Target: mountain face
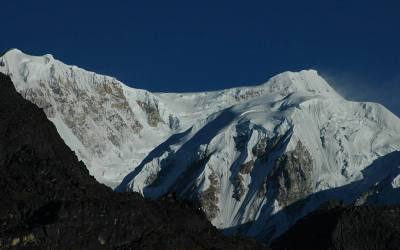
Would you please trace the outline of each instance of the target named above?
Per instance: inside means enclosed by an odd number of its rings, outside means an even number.
[[[0,249],[175,249],[263,249],[263,246],[253,240],[225,236],[209,223],[202,214],[171,196],[165,197],[157,201],[146,200],[137,193],[120,194],[97,182],[89,173],[85,166],[64,143],[53,124],[47,119],[45,113],[38,107],[22,98],[15,90],[10,78],[0,73],[0,226]]]
[[[0,60],[0,72],[10,75],[18,92],[22,94],[24,98],[34,103],[43,109],[48,117],[55,125],[60,134],[68,146],[75,151],[79,159],[83,160],[93,175],[101,182],[112,187],[117,185],[126,174],[142,161],[148,152],[164,140],[179,127],[179,121],[176,116],[161,103],[157,97],[147,91],[129,88],[114,78],[100,75],[80,69],[74,66],[68,66],[56,60],[50,55],[39,57],[29,56],[15,49],[6,53]]]
[[[116,191],[136,191],[149,198],[157,198],[171,192],[197,205],[215,226],[228,232],[255,236],[268,241],[282,233],[304,215],[314,210],[327,200],[340,199],[346,203],[367,204],[377,204],[396,203],[400,201],[399,182],[400,119],[379,104],[352,102],[344,99],[314,70],[281,73],[259,86],[198,93],[153,93],[128,87],[112,78],[85,71],[74,66],[67,66],[48,55],[41,57],[28,56],[17,50],[10,50],[0,60],[0,71],[10,76],[22,96],[43,108],[47,116],[51,120],[66,143],[88,167],[97,180],[113,187],[120,183]]]
[[[255,88],[254,92],[260,94],[211,114],[182,133],[175,135],[151,152],[148,156],[118,187],[117,191],[138,191],[146,197],[160,197],[166,192],[176,192],[178,195],[197,202],[212,223],[230,233],[241,233],[261,238],[267,241],[283,232],[299,218],[316,209],[321,203],[334,198],[350,203],[356,200],[362,203],[362,197],[368,196],[367,200],[374,203],[369,190],[376,188],[376,184],[398,179],[400,162],[400,120],[390,112],[380,105],[371,103],[359,103],[347,101],[339,95],[314,71],[303,71],[299,73],[284,73],[272,79],[260,89]],[[400,202],[400,194],[396,186],[391,185],[392,189],[384,188],[394,202]],[[181,102],[179,98],[171,98],[177,102]]]

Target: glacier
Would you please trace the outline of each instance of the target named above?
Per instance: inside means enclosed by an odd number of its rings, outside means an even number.
[[[297,220],[331,198],[346,202],[382,204],[400,202],[399,184],[400,172],[400,119],[380,104],[365,102],[352,102],[342,97],[314,70],[280,73],[259,86],[235,88],[217,91],[193,93],[152,93],[148,91],[129,87],[113,77],[104,76],[62,63],[50,55],[40,56],[27,55],[14,48],[0,57],[0,71],[10,76],[21,95],[43,109],[66,143],[88,167],[89,171],[97,180],[120,191],[139,192],[145,197],[156,198],[172,192],[196,205],[217,228],[223,229],[228,233],[254,236],[267,241],[281,234]]]

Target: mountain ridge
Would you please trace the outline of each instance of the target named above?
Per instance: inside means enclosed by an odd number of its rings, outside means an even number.
[[[251,87],[243,87],[217,91],[193,93],[159,93],[153,94],[145,90],[129,87],[113,77],[96,74],[73,65],[66,65],[59,61],[49,54],[42,56],[30,56],[17,49],[11,49],[0,58],[2,65],[0,71],[11,76],[17,89],[26,99],[30,100],[45,110],[46,114],[56,126],[65,141],[85,163],[93,175],[100,181],[114,187],[119,184],[123,177],[128,174],[133,165],[138,165],[151,150],[173,134],[188,128],[199,120],[205,120],[207,116],[237,103],[262,95],[266,90],[267,83]],[[92,124],[79,124],[83,118],[98,124],[99,117],[94,114],[85,115],[90,111],[104,114],[103,109],[109,114],[108,121],[104,121],[100,126]],[[293,72],[286,72],[271,78],[270,86],[279,78],[287,78],[287,84],[291,85],[290,77]],[[63,106],[74,106],[80,102],[85,102],[74,110],[66,110]],[[100,131],[91,136],[85,134],[89,133],[86,128],[98,127],[94,131]],[[318,74],[311,70],[300,73],[314,77]],[[125,145],[127,140],[133,141],[133,144],[139,146],[132,150],[130,145]],[[114,111],[118,108],[130,114],[122,114]],[[88,140],[97,141],[88,146]],[[179,118],[175,115],[177,110],[181,113]],[[106,162],[115,162],[114,166]],[[130,129],[123,127],[132,127],[133,134]],[[171,97],[165,99],[166,94]],[[182,107],[192,107],[188,108],[182,110]],[[182,99],[184,102],[175,102]],[[101,103],[97,103],[100,98]],[[218,101],[217,105],[213,104]]]
[[[0,72],[11,74],[17,87],[24,97],[42,107],[53,122],[66,142],[87,165],[91,173],[99,180],[111,186],[117,186],[117,191],[136,191],[147,197],[156,198],[172,191],[198,205],[214,225],[231,233],[240,233],[258,237],[267,241],[278,236],[305,214],[312,211],[325,201],[331,199],[332,195],[310,199],[316,193],[357,183],[366,178],[363,171],[376,160],[400,149],[400,119],[381,105],[367,102],[353,102],[343,99],[316,71],[286,72],[278,75],[261,85],[208,92],[190,93],[154,93],[128,87],[117,80],[65,65],[49,56],[34,58],[22,55],[20,60],[7,59],[7,54],[1,58]],[[336,198],[352,202],[374,189],[374,183],[366,181]],[[376,180],[387,193],[397,193],[397,189],[384,184],[388,176],[381,176],[377,167]],[[294,212],[285,208],[304,199],[307,201]],[[395,179],[398,173],[393,169],[388,175]],[[377,199],[370,195],[369,200]]]

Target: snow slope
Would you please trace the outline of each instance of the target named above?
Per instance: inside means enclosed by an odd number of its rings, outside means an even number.
[[[88,167],[91,173],[101,182],[113,187],[122,181],[116,191],[138,191],[146,197],[156,198],[172,191],[192,201],[202,209],[213,224],[229,233],[242,233],[268,240],[282,233],[299,218],[325,201],[334,198],[357,203],[380,203],[399,201],[400,131],[400,119],[379,104],[352,102],[344,99],[315,71],[285,72],[272,78],[262,85],[209,92],[193,93],[151,93],[147,91],[128,87],[114,78],[100,75],[72,66],[68,66],[48,55],[40,57],[29,56],[14,48],[0,58],[0,71],[10,75],[21,95],[44,109],[66,143]]]
[[[175,107],[186,107],[179,112],[189,114],[193,112],[201,116],[203,110],[207,110],[201,120],[182,133],[174,136],[151,152],[148,156],[118,187],[117,191],[137,191],[148,197],[157,198],[168,192],[174,192],[199,204],[214,225],[231,233],[242,233],[268,240],[282,233],[299,218],[331,198],[353,202],[373,186],[398,171],[386,165],[373,166],[375,161],[388,154],[400,150],[400,120],[380,104],[349,102],[338,95],[314,70],[295,73],[287,72],[277,76],[260,86],[207,93],[179,94],[158,94],[160,98]],[[391,197],[399,203],[400,193]],[[250,94],[235,94],[239,92]]]
[[[147,154],[151,150],[179,128],[179,121],[172,111],[165,107],[158,97],[144,90],[130,88],[114,78],[89,72],[74,66],[66,65],[49,55],[39,57],[27,55],[16,49],[9,51],[0,58],[0,71],[11,76],[16,88],[24,97],[44,109],[48,117],[55,125],[61,136],[68,145],[86,165],[97,180],[112,187],[116,186]]]

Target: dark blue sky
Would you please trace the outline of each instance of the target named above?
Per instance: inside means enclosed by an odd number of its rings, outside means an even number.
[[[233,1],[206,1],[165,1],[121,1],[50,1],[12,0],[0,2],[0,25],[2,33],[0,40],[0,50],[16,47],[27,53],[38,55],[49,53],[69,64],[74,64],[89,70],[114,76],[131,86],[156,91],[190,91],[209,90],[261,83],[275,74],[288,70],[295,71],[314,67],[346,96],[356,100],[379,101],[400,115],[400,103],[398,95],[400,87],[400,0],[354,1],[350,0],[286,1]]]

